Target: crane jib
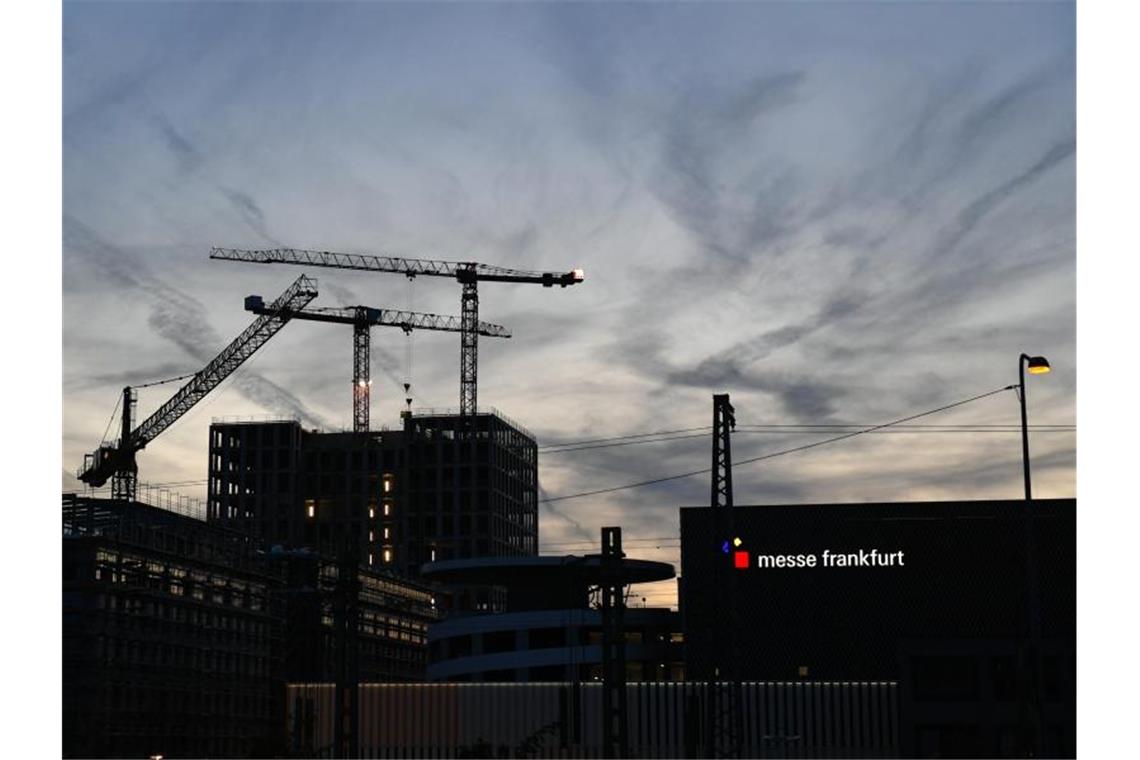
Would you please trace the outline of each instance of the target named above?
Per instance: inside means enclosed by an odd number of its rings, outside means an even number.
[[[557,284],[563,287],[581,282],[585,279],[582,270],[576,269],[569,272],[542,272],[513,269],[474,262],[405,258],[287,248],[263,249],[244,249],[213,247],[210,254],[211,259],[268,264],[278,263],[406,274],[413,277],[418,275],[451,277],[462,283],[486,281],[542,284],[549,287]]]
[[[118,447],[102,446],[92,454],[87,455],[78,476],[81,481],[99,487],[113,476],[119,478],[126,474],[132,484],[135,470],[134,454],[176,421],[250,357],[289,321],[291,313],[300,310],[317,296],[317,281],[303,274],[268,307],[275,313],[260,316],[205,367],[197,373],[154,413],[132,431],[126,431],[128,423],[124,422],[124,430]],[[133,498],[133,484],[128,498]],[[124,420],[130,416],[124,412]]]

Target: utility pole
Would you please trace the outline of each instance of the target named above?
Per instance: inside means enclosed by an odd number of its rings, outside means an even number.
[[[1033,375],[1046,374],[1052,369],[1045,356],[1032,356],[1022,353],[1018,360],[1019,374],[1018,395],[1020,406],[1024,489],[1023,515],[1025,554],[1026,599],[1028,615],[1027,641],[1022,647],[1022,663],[1024,742],[1028,757],[1037,757],[1048,752],[1044,729],[1043,682],[1041,668],[1042,628],[1038,562],[1036,555],[1035,517],[1031,488],[1025,375],[1027,370]]]
[[[708,679],[708,708],[707,756],[715,758],[738,758],[742,756],[743,726],[741,704],[741,685],[737,647],[736,575],[729,567],[732,555],[731,545],[735,538],[734,531],[730,433],[735,427],[735,413],[728,394],[715,394],[713,398],[713,420],[711,506],[717,514],[721,540],[729,542],[730,551],[715,564],[715,587],[717,591],[717,612],[724,622],[719,627],[719,642]]]
[[[360,587],[358,575],[357,547],[347,538],[337,561],[337,577],[333,597],[333,615],[336,659],[334,758],[359,758],[359,666],[358,605]]]
[[[626,680],[626,653],[625,649],[623,554],[620,527],[602,527],[601,578],[602,616],[603,637],[602,644],[603,688],[603,756],[607,758],[629,758]]]
[[[730,402],[728,394],[714,394],[713,399],[713,428],[711,498],[710,503],[712,507],[733,507],[730,430],[735,428],[734,409]]]

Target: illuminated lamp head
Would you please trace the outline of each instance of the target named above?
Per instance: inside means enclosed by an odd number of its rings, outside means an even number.
[[[1031,374],[1045,374],[1050,372],[1051,368],[1047,359],[1042,356],[1035,356],[1033,357],[1028,357],[1026,369]]]

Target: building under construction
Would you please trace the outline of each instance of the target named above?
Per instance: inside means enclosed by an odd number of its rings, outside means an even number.
[[[402,431],[320,433],[304,429],[296,420],[257,422],[216,422],[210,427],[208,513],[210,522],[246,532],[271,545],[336,553],[350,543],[364,564],[415,577],[423,563],[460,558],[536,555],[538,550],[537,447],[533,435],[494,410],[466,418],[453,414],[405,415]]]

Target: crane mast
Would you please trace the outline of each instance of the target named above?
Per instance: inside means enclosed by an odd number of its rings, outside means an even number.
[[[120,438],[117,443],[100,446],[95,452],[85,455],[84,463],[76,477],[95,488],[104,485],[108,479],[112,480],[112,498],[134,500],[137,489],[137,452],[175,422],[249,358],[288,322],[293,312],[301,309],[317,296],[317,282],[303,274],[272,303],[271,312],[261,315],[246,329],[156,411],[132,431],[133,412],[137,397],[133,388],[124,388]]]
[[[428,259],[416,259],[288,248],[262,249],[258,250],[212,247],[210,257],[214,259],[267,264],[280,263],[377,272],[401,273],[409,277],[432,276],[453,278],[462,285],[461,311],[460,416],[466,418],[477,413],[478,316],[479,308],[478,281],[540,284],[545,287],[576,285],[585,279],[581,269],[564,272],[543,272],[512,269],[478,263]]]
[[[462,332],[464,328],[462,321],[452,316],[397,310],[371,308],[366,306],[318,307],[293,311],[289,316],[294,319],[349,325],[353,326],[353,416],[355,432],[367,432],[370,428],[370,327],[375,326],[400,327],[406,334],[418,329],[433,331]],[[512,337],[507,329],[499,325],[476,321],[472,333],[489,337],[506,338]],[[258,314],[269,313],[273,307],[266,307],[260,296],[248,296],[245,301],[246,310]]]

